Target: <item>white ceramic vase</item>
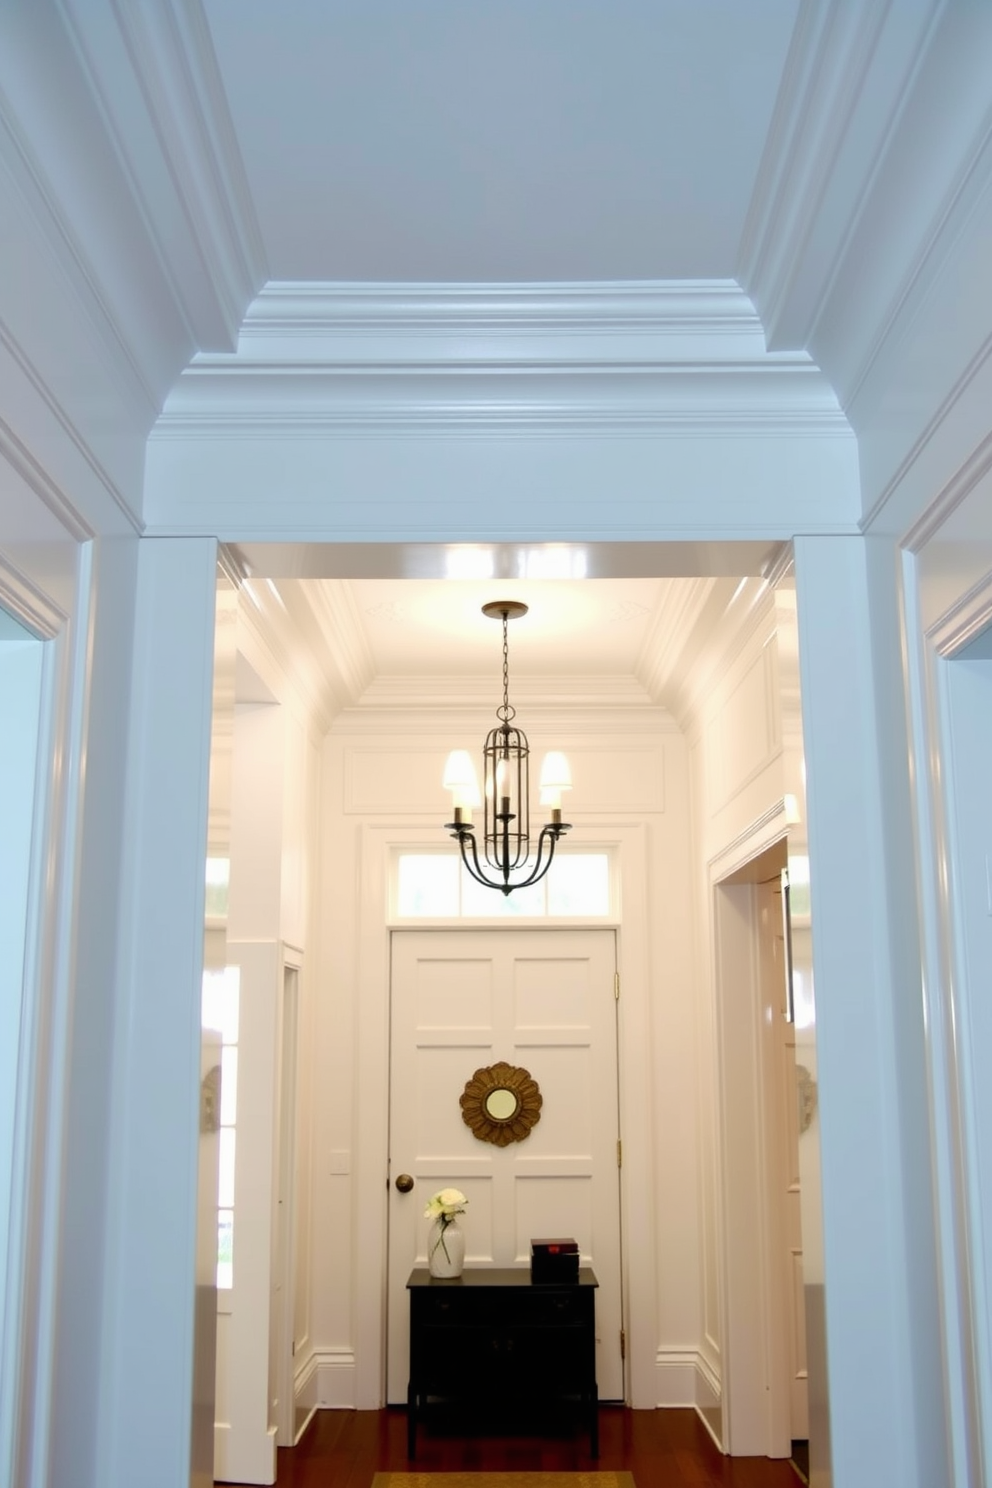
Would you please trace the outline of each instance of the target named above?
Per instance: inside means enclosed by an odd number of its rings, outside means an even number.
[[[444,1225],[440,1216],[432,1223],[428,1236],[428,1264],[431,1276],[448,1279],[460,1277],[464,1266],[465,1237],[455,1217]]]

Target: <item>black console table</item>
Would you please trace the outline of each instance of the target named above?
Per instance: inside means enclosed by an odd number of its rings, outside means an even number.
[[[526,1406],[573,1402],[589,1426],[591,1456],[598,1457],[598,1395],[595,1370],[595,1275],[589,1267],[580,1269],[578,1282],[532,1283],[529,1269],[467,1269],[456,1279],[432,1278],[426,1269],[418,1268],[410,1275],[410,1372],[408,1390],[408,1454],[415,1457],[417,1425],[431,1400],[449,1401],[457,1407],[485,1407],[505,1415]]]

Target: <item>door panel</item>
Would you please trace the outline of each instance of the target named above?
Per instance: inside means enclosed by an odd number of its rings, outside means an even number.
[[[597,1275],[597,1375],[601,1399],[622,1399],[618,1112],[614,935],[613,931],[488,929],[394,932],[392,952],[388,1398],[392,1404],[406,1401],[408,1362],[408,1301],[405,1283],[414,1264],[426,1265],[425,1203],[439,1187],[454,1186],[466,1193],[466,1265],[529,1266],[531,1238],[565,1236],[578,1240],[583,1263],[592,1265]],[[544,1098],[539,1119],[526,1140],[501,1149],[478,1139],[462,1119],[459,1097],[475,1070],[500,1060],[527,1068]],[[415,1177],[415,1188],[405,1195],[397,1191],[394,1180],[402,1172]]]

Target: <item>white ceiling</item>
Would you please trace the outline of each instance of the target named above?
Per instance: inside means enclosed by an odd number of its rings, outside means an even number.
[[[346,0],[203,0],[266,252],[269,277],[282,280],[547,281],[734,277],[744,224],[797,12],[796,0]]]
[[[594,579],[580,581],[426,581],[350,580],[350,588],[377,675],[491,675],[496,691],[501,679],[502,623],[482,614],[482,604],[501,599],[521,600],[529,606],[528,614],[508,624],[510,679],[524,676],[634,674],[665,582],[660,579],[616,580]]]

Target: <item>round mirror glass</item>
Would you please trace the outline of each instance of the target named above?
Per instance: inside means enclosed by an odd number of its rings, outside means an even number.
[[[518,1098],[514,1092],[506,1088],[498,1088],[491,1091],[486,1095],[484,1103],[487,1115],[492,1119],[498,1121],[507,1121],[515,1115],[518,1107]]]

